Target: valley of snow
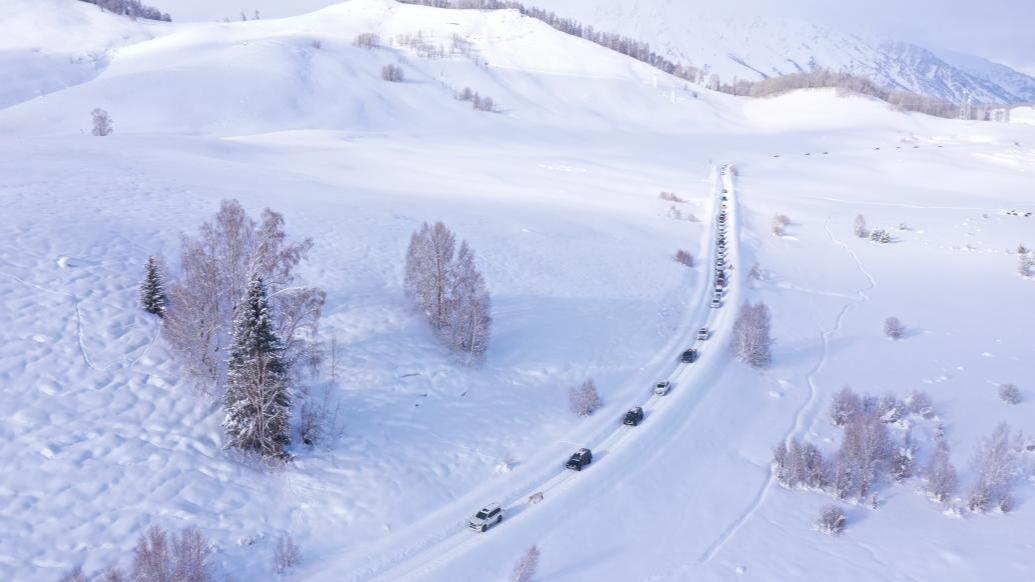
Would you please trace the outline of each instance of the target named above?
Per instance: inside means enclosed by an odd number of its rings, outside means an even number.
[[[1025,579],[1033,567],[1031,469],[1014,485],[1015,511],[955,518],[915,491],[918,481],[880,486],[881,508],[849,504],[846,533],[828,538],[811,527],[826,494],[785,490],[772,480],[772,447],[784,437],[805,437],[832,453],[839,438],[826,413],[831,396],[845,385],[877,395],[925,390],[934,400],[938,421],[913,419],[922,460],[941,421],[965,490],[975,475],[969,462],[980,440],[1001,421],[1032,433],[1035,281],[1017,276],[1016,245],[1035,240],[1035,126],[942,120],[892,111],[880,102],[818,90],[753,101],[712,93],[510,11],[441,10],[378,0],[353,0],[289,18],[227,23],[129,21],[80,2],[12,0],[13,18],[0,22],[4,83],[0,87],[0,394],[0,580],[51,580],[81,561],[89,572],[128,559],[138,535],[150,525],[200,528],[213,543],[218,568],[238,579],[271,580],[270,556],[276,536],[289,532],[302,547],[303,563],[289,578],[304,580],[502,580],[530,544],[540,545],[542,580],[799,580]],[[163,254],[176,272],[180,233],[191,233],[228,198],[237,198],[254,216],[266,206],[285,213],[289,235],[316,242],[304,277],[329,292],[321,332],[343,344],[339,381],[318,384],[341,400],[341,436],[324,447],[294,446],[295,461],[273,474],[256,471],[223,449],[219,398],[198,392],[173,358],[156,321],[137,308],[137,289],[148,254]],[[408,305],[402,291],[402,265],[410,233],[424,221],[442,220],[472,245],[493,295],[494,335],[482,368],[459,367]],[[700,370],[651,405],[643,426],[624,430],[617,423],[625,409],[646,402],[654,379],[680,373],[676,359],[704,317],[718,165],[735,164],[736,299],[765,300],[774,314],[774,367],[760,374],[733,360],[723,343],[738,304],[722,307],[716,341],[703,343]],[[483,535],[459,529],[485,502],[506,501],[556,474],[573,449],[604,441],[594,463]],[[416,34],[447,51],[443,59],[422,59],[409,47],[357,48],[352,39],[368,31],[388,40]],[[605,407],[579,420],[567,410],[567,389],[594,377]],[[856,214],[895,236],[887,246],[852,237]],[[453,96],[466,86],[495,99],[499,112],[479,112]],[[89,135],[91,109],[109,110],[116,133],[103,139]],[[1001,382],[1020,385],[1023,403],[1009,408],[995,394]],[[907,337],[891,343],[880,328],[892,314],[907,324]],[[401,65],[406,82],[381,81],[385,64]],[[785,237],[769,234],[776,213],[792,218]],[[680,247],[699,259],[691,270],[671,260]],[[769,275],[760,282],[746,276],[756,261]],[[470,42],[470,50],[451,52],[454,34]],[[660,191],[673,191],[687,203],[661,201]],[[672,206],[700,221],[676,219]]]

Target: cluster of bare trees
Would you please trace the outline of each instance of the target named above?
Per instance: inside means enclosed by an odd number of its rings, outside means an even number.
[[[449,347],[465,357],[467,363],[479,362],[484,358],[489,343],[492,323],[490,298],[483,275],[476,269],[474,252],[464,240],[457,251],[454,234],[440,221],[432,225],[425,223],[412,235],[406,258],[404,288],[407,295],[421,313],[425,315],[440,339]]]
[[[326,294],[320,289],[299,284],[297,270],[314,243],[310,240],[288,243],[283,215],[266,208],[259,222],[249,217],[237,200],[223,201],[213,221],[203,223],[196,237],[182,236],[180,275],[169,288],[163,333],[183,366],[200,386],[217,393],[222,389],[229,445],[268,458],[284,458],[290,438],[289,422],[294,388],[301,382],[308,363],[319,359],[320,351],[316,333]],[[146,308],[155,288],[151,278],[153,264],[150,260],[142,292]]]
[[[596,388],[595,383],[590,377],[579,385],[569,389],[569,407],[572,413],[580,417],[585,417],[591,415],[602,406],[602,400]]]
[[[80,564],[62,575],[61,582],[88,582],[92,581],[117,582],[210,582],[216,579],[210,559],[212,551],[209,542],[199,530],[192,528],[183,529],[179,534],[171,535],[161,527],[153,526],[140,535],[133,552],[131,568],[128,574],[116,564],[94,575],[87,575]]]
[[[261,278],[268,294],[272,328],[283,344],[284,360],[291,374],[301,374],[305,369],[300,364],[313,355],[316,348],[316,333],[326,294],[320,289],[299,284],[298,269],[314,244],[309,238],[295,243],[288,241],[283,214],[265,209],[259,222],[251,218],[237,200],[225,200],[213,220],[203,223],[196,236],[182,235],[180,276],[169,289],[170,305],[166,319],[165,335],[189,373],[202,385],[222,387],[226,380],[226,354],[232,338],[235,309],[244,297],[253,278]]]
[[[663,191],[659,193],[659,199],[675,203],[684,203],[687,201],[680,197],[673,192]]]
[[[357,47],[371,49],[380,47],[382,43],[379,35],[375,33],[360,33],[355,38],[353,44]]]
[[[951,461],[949,448],[940,425],[935,433],[934,447],[925,466],[917,467],[918,448],[914,442],[908,423],[902,437],[896,440],[887,427],[905,420],[911,414],[930,419],[933,415],[929,398],[924,393],[915,393],[903,402],[890,394],[882,398],[857,394],[846,387],[834,396],[829,411],[830,420],[843,430],[841,445],[832,459],[827,460],[815,445],[792,438],[789,444],[782,442],[774,449],[775,479],[786,487],[827,491],[842,500],[864,500],[870,497],[876,506],[876,489],[888,479],[900,484],[916,476],[922,477],[921,491],[939,503],[949,502],[959,489],[959,476]],[[1009,487],[1021,473],[1020,453],[1025,449],[1021,434],[1012,432],[1007,425],[1001,424],[982,444],[975,456],[974,466],[976,475],[966,499],[967,508],[975,512],[983,512],[995,507],[1008,512],[1013,504]]]
[[[475,110],[491,112],[497,112],[497,107],[493,99],[488,96],[483,96],[473,90],[469,86],[454,95],[457,100],[470,102]]]
[[[394,64],[389,64],[382,67],[381,76],[382,80],[390,82],[404,82],[404,73],[402,67]]]
[[[171,22],[170,14],[164,13],[157,9],[143,4],[138,0],[81,0],[98,6],[105,10],[118,14],[129,16],[135,18],[141,18],[162,21]]]
[[[694,257],[690,252],[683,249],[678,249],[674,256],[674,260],[678,263],[688,267],[694,267]]]
[[[754,304],[746,301],[741,307],[734,325],[731,347],[735,356],[742,361],[755,368],[761,369],[769,366],[772,358],[771,347],[774,341],[771,336],[771,316],[768,306],[761,302]]]

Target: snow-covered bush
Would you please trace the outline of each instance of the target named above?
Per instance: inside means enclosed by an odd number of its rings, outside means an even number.
[[[659,195],[660,199],[676,203],[685,203],[686,201],[672,192],[663,191]]]
[[[1020,434],[1013,435],[1007,424],[1003,423],[996,428],[991,436],[984,440],[975,457],[975,464],[979,477],[968,495],[967,506],[972,511],[983,512],[989,509],[994,500],[1009,494],[1009,486],[1018,474],[1018,454],[1022,447]]]
[[[883,327],[884,333],[888,339],[897,340],[903,337],[905,332],[904,324],[896,317],[892,316],[885,319]]]
[[[147,312],[156,315],[161,318],[165,317],[168,301],[165,289],[165,281],[157,260],[151,255],[145,266],[145,278],[140,287],[140,300],[142,308]]]
[[[536,545],[532,545],[516,564],[511,577],[511,582],[533,582],[537,573],[540,551]]]
[[[1014,405],[1021,403],[1022,397],[1019,388],[1013,384],[1004,384],[998,387],[998,393],[1002,401],[1007,404]]]
[[[107,111],[96,107],[91,113],[92,121],[92,134],[95,136],[109,136],[113,131],[112,119]]]
[[[375,33],[360,33],[355,38],[353,44],[357,47],[371,49],[376,48],[381,46],[381,39],[379,35]]]
[[[822,532],[831,535],[838,535],[843,532],[846,524],[846,517],[843,509],[836,505],[827,505],[820,509],[820,515],[815,524],[817,529]]]
[[[877,413],[881,421],[887,423],[894,423],[899,421],[906,414],[907,406],[904,402],[899,401],[894,395],[889,393],[880,400]]]
[[[874,242],[885,244],[890,243],[892,239],[890,234],[887,230],[883,229],[876,229],[870,232],[870,240]]]
[[[854,219],[853,228],[853,233],[859,238],[867,238],[869,234],[864,216],[860,214]]]
[[[685,266],[690,267],[694,267],[694,260],[693,256],[690,252],[683,249],[678,249],[674,256],[674,260],[679,263]]]
[[[946,502],[956,491],[958,484],[958,478],[956,470],[952,464],[948,445],[944,439],[939,438],[934,452],[924,474],[925,485],[924,490],[931,498],[940,503]]]
[[[301,551],[299,546],[295,542],[290,534],[282,534],[278,539],[274,548],[272,559],[272,571],[279,576],[283,576],[301,561]]]
[[[784,236],[786,226],[790,224],[790,218],[782,214],[776,214],[772,221],[772,233],[776,236]]]
[[[476,267],[474,252],[465,240],[456,252],[455,236],[441,221],[432,226],[426,223],[412,235],[406,258],[404,290],[419,311],[424,314],[441,340],[454,351],[465,356],[468,364],[481,362],[485,355],[491,334],[491,302],[484,278]]]
[[[751,366],[759,369],[768,367],[771,362],[771,347],[774,340],[771,337],[771,316],[768,307],[762,302],[755,304],[745,302],[741,307],[733,327],[732,350],[737,358]]]
[[[851,390],[850,386],[845,386],[836,394],[835,394],[831,403],[829,415],[832,422],[835,426],[844,426],[861,410],[862,404],[860,397]]]
[[[381,73],[382,79],[389,82],[400,82],[404,81],[404,75],[403,70],[399,65],[389,64],[383,67]]]
[[[896,483],[902,483],[913,476],[914,472],[914,458],[916,450],[912,442],[911,432],[907,430],[902,443],[896,449],[893,454],[891,461],[891,473]]]
[[[591,415],[603,404],[594,382],[591,378],[586,380],[578,386],[570,388],[569,393],[569,406],[571,411],[578,416],[583,417]]]
[[[483,96],[476,92],[472,91],[469,87],[466,87],[455,95],[458,100],[471,102],[474,109],[484,111],[494,112],[497,110],[495,102],[491,97]]]

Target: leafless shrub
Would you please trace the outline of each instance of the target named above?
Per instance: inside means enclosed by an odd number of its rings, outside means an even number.
[[[419,30],[415,33],[408,33],[400,35],[396,38],[396,42],[401,46],[411,48],[420,58],[431,59],[442,59],[445,55],[445,50],[441,45],[434,42],[434,34]]]
[[[869,234],[864,216],[860,214],[854,220],[853,227],[853,231],[855,235],[859,238],[867,238]]]
[[[887,318],[884,322],[883,330],[885,335],[890,339],[895,340],[901,339],[904,336],[905,328],[901,321],[896,317],[891,316]]]
[[[998,391],[999,396],[1004,403],[1012,405],[1016,405],[1020,403],[1022,399],[1019,388],[1013,384],[1004,384],[999,386]]]
[[[491,112],[496,111],[496,106],[494,100],[488,96],[480,96],[476,93],[472,100],[473,107],[475,110]]]
[[[516,564],[511,577],[511,582],[532,582],[536,576],[540,554],[540,550],[534,545],[529,548],[521,559]]]
[[[733,327],[732,349],[736,357],[751,366],[760,369],[768,367],[771,362],[771,347],[774,341],[771,337],[771,316],[768,307],[762,302],[755,304],[745,302],[741,307]]]
[[[303,367],[294,365],[304,360],[314,346],[319,319],[326,296],[322,290],[298,285],[297,269],[314,244],[308,239],[295,243],[287,243],[284,216],[269,209],[263,210],[261,224],[250,218],[237,200],[225,200],[213,221],[203,223],[196,238],[183,234],[181,254],[181,276],[169,289],[170,303],[163,332],[188,373],[201,383],[221,385],[226,379],[226,354],[230,341],[234,310],[244,295],[253,275],[260,276],[268,288],[276,333],[284,343],[284,359],[295,373],[301,372]]]
[[[361,33],[354,38],[354,46],[364,48],[371,49],[376,48],[381,46],[381,39],[379,35],[375,33]]]
[[[679,263],[685,266],[690,267],[694,267],[694,260],[693,256],[690,252],[683,249],[678,249],[674,256],[674,260]]]
[[[934,452],[924,475],[925,485],[924,490],[931,498],[940,503],[946,502],[956,491],[958,484],[958,479],[956,471],[950,460],[949,447],[943,438],[939,438]]]
[[[786,227],[791,223],[790,218],[782,214],[776,214],[772,221],[772,233],[776,236],[784,236]]]
[[[302,402],[299,411],[299,419],[298,428],[300,441],[309,446],[315,446],[324,442],[329,438],[333,439],[343,431],[340,422],[341,403],[339,399],[333,396],[329,388],[324,387],[319,397],[314,396],[312,390],[306,389],[301,395]]]
[[[92,134],[95,136],[109,136],[113,131],[112,119],[107,111],[96,107],[91,113],[92,119]]]
[[[154,525],[142,534],[134,550],[132,576],[133,582],[210,582],[213,578],[208,560],[210,553],[206,539],[199,531],[193,528],[187,528],[171,539],[165,530]]]
[[[882,398],[878,406],[877,414],[881,421],[885,423],[897,423],[907,412],[907,405],[903,402],[898,400],[897,397],[889,393]]]
[[[846,524],[846,517],[844,511],[839,506],[833,505],[826,505],[820,510],[820,515],[815,524],[818,530],[829,535],[838,535],[843,532]]]
[[[1009,494],[1009,486],[1018,474],[1019,470],[1017,454],[1022,448],[1023,438],[1021,434],[1012,434],[1009,426],[1002,422],[994,431],[992,435],[983,442],[975,457],[974,463],[978,471],[978,479],[968,496],[967,505],[971,511],[980,512],[987,511],[994,499]]]
[[[832,423],[836,426],[842,427],[849,423],[854,416],[860,412],[862,405],[860,397],[851,390],[850,386],[844,386],[834,397],[831,403],[830,410],[830,416]]]
[[[282,534],[277,540],[272,559],[272,568],[274,573],[279,576],[283,576],[301,561],[301,552],[300,548],[294,541],[290,534]]]
[[[914,475],[914,457],[916,453],[916,449],[912,441],[911,432],[908,428],[902,443],[896,450],[893,455],[891,462],[891,473],[896,483],[902,483]]]
[[[684,203],[687,201],[674,193],[666,191],[662,191],[659,195],[659,198],[666,201],[677,203]]]
[[[585,417],[590,415],[600,408],[602,401],[594,382],[591,378],[586,380],[579,386],[570,388],[569,393],[569,406],[571,411],[578,416]]]

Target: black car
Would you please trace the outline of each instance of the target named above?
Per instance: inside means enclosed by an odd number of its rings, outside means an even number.
[[[566,468],[578,471],[581,471],[583,467],[591,463],[592,459],[592,454],[590,450],[586,448],[581,448],[569,458],[566,464]]]
[[[623,425],[636,426],[641,423],[644,417],[643,411],[641,407],[635,407],[626,412],[623,421]]]
[[[698,353],[696,349],[691,348],[684,351],[679,359],[683,363],[693,363],[697,359]]]

